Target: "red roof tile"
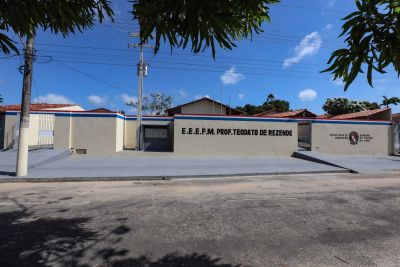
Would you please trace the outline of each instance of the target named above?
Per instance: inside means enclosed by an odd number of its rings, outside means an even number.
[[[316,117],[316,115],[306,109],[299,109],[301,110],[297,110],[284,112],[268,115],[269,114],[265,115],[265,117],[282,118],[300,117]],[[305,113],[305,116],[303,116],[303,113]]]
[[[274,110],[271,110],[267,111],[260,113],[254,115],[254,116],[261,117],[266,116],[270,116],[270,115],[279,113],[278,111]]]
[[[379,114],[388,110],[390,110],[390,108],[387,108],[383,109],[367,110],[363,111],[354,113],[340,115],[332,117],[331,119],[361,119],[371,117],[371,116]]]
[[[76,106],[76,104],[53,104],[41,103],[37,103],[35,104],[31,104],[30,110],[35,111],[39,110],[52,109],[61,108],[65,107]],[[15,104],[17,105],[8,105],[0,106],[0,112],[9,111],[20,111],[21,109],[21,105],[19,104]]]
[[[332,117],[331,115],[327,114],[321,114],[323,115],[319,115],[315,118],[320,119],[328,119]]]

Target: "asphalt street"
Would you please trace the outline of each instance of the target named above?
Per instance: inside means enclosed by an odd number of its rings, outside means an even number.
[[[243,266],[400,266],[400,174],[383,175],[331,174],[205,179],[185,179],[165,181],[98,182],[54,183],[0,183],[0,266],[94,266],[99,267],[152,266],[193,266],[220,267]]]

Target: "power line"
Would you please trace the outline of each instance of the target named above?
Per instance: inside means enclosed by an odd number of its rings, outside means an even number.
[[[117,90],[121,91],[125,93],[129,93],[127,91],[123,90],[117,86],[116,87],[115,82],[110,83],[110,82],[92,75],[79,70],[73,67],[63,63],[59,61],[55,61],[57,62],[51,62],[57,65],[68,69],[81,74],[94,80],[100,83],[104,84]]]

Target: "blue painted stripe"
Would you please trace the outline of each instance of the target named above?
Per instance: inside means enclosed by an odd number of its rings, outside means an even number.
[[[117,118],[124,119],[124,116],[117,114],[91,114],[73,113],[55,113],[55,116],[60,117],[88,117],[97,118],[95,117],[102,118]]]
[[[264,118],[253,118],[247,117],[243,118],[235,117],[207,117],[187,116],[178,116],[174,119],[181,120],[201,120],[220,121],[244,121],[263,122],[280,122],[297,123],[297,121],[292,119],[284,119]]]
[[[13,112],[15,111],[10,112],[12,111],[6,111],[5,114],[8,115],[18,115],[19,112]]]
[[[142,120],[145,121],[174,121],[174,119],[172,118],[154,118],[156,117],[151,118],[147,117],[143,117]],[[135,121],[138,119],[135,117],[126,117],[125,121],[126,120],[131,121]]]
[[[374,125],[389,126],[393,124],[390,122],[384,122],[360,121],[325,121],[313,120],[315,121],[311,121],[311,123],[322,124],[345,124],[362,125]]]

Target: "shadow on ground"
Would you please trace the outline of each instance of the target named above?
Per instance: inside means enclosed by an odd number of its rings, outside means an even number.
[[[0,213],[0,266],[51,266],[56,263],[66,266],[81,266],[78,261],[82,256],[85,250],[85,245],[92,241],[96,241],[97,235],[95,231],[86,228],[85,225],[90,219],[85,217],[77,218],[36,218],[25,206],[18,204],[20,210],[8,212]]]
[[[220,263],[220,259],[211,257],[206,254],[197,254],[181,255],[177,253],[168,254],[154,261],[144,255],[136,258],[127,258],[129,250],[115,247],[131,229],[124,225],[114,226],[103,234],[86,226],[93,220],[88,217],[60,218],[48,217],[36,217],[34,212],[12,199],[7,199],[14,202],[19,207],[18,211],[0,212],[0,265],[9,267],[16,266],[20,267],[53,266],[96,267],[136,267],[183,266],[222,267],[233,267],[233,265]],[[106,248],[95,247],[100,242],[107,244]]]
[[[241,265],[233,265],[224,263],[220,263],[222,259],[216,258],[212,258],[206,254],[201,254],[195,253],[187,255],[181,255],[176,252],[174,253],[168,254],[159,259],[154,261],[145,256],[143,256],[136,258],[131,258],[119,260],[115,260],[110,262],[96,265],[96,267],[172,267],[179,266],[202,267],[238,267]]]

